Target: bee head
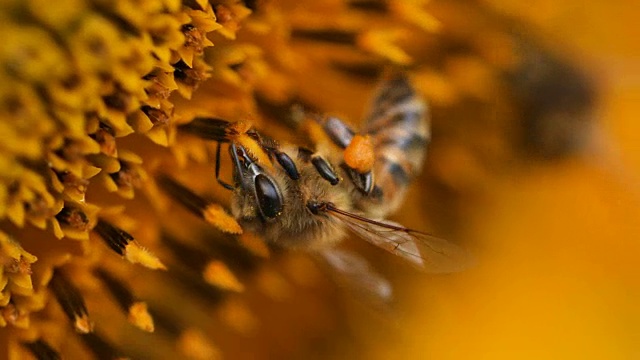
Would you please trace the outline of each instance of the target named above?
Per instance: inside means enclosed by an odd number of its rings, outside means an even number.
[[[284,202],[282,194],[276,182],[268,173],[249,153],[242,145],[232,143],[229,148],[230,153],[234,164],[234,178],[236,183],[240,188],[240,193],[246,196],[253,198],[253,202],[263,220],[268,221],[273,220],[282,213]]]
[[[342,237],[342,230],[324,210],[316,208],[314,204],[333,203],[348,207],[350,203],[348,195],[341,186],[335,186],[319,172],[315,164],[301,153],[297,147],[282,146],[272,154],[273,164],[263,164],[256,160],[246,148],[236,143],[231,143],[229,147],[233,163],[235,188],[231,203],[231,211],[244,229],[262,235],[267,242],[277,246],[290,247],[307,247],[320,242],[336,242]]]

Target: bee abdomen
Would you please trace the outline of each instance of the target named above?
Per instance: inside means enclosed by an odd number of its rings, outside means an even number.
[[[430,140],[430,131],[427,116],[427,106],[418,95],[407,79],[400,75],[384,82],[375,99],[372,112],[365,123],[363,130],[372,137],[378,154],[376,161],[386,162],[409,163],[409,165],[404,167],[409,178],[415,176],[421,169],[427,146]],[[389,171],[393,169],[392,165],[379,164],[382,171]],[[392,159],[385,154],[394,153]]]
[[[389,127],[372,135],[377,154],[376,161],[383,169],[388,169],[393,163],[398,164],[408,163],[404,167],[409,178],[417,176],[421,169],[426,153],[426,148],[430,140],[426,134],[414,131],[413,129],[406,127]]]
[[[430,132],[427,106],[405,77],[400,74],[383,83],[376,96],[370,114],[365,121],[363,131],[372,138],[376,152],[375,179],[378,192],[382,196],[384,205],[391,209],[400,203],[411,180],[417,176],[421,170],[426,152],[426,148],[430,140]]]

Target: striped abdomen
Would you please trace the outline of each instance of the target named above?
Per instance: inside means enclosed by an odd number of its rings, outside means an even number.
[[[382,197],[381,208],[376,215],[383,216],[395,210],[401,203],[410,181],[418,175],[422,167],[430,134],[428,119],[428,111],[426,105],[406,78],[402,76],[395,76],[383,82],[373,101],[371,110],[363,125],[361,132],[370,135],[374,144],[376,155],[374,171],[375,186],[372,197]]]

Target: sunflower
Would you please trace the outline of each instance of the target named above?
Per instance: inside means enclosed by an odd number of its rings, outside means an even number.
[[[480,191],[487,180],[525,158],[543,162],[582,152],[588,143],[589,111],[595,96],[590,82],[565,61],[526,33],[518,22],[474,1],[437,2],[390,0],[291,1],[177,0],[66,0],[54,6],[41,0],[5,1],[0,5],[0,29],[5,42],[0,49],[0,266],[0,338],[11,360],[31,355],[38,359],[77,358],[278,358],[341,357],[359,347],[350,343],[346,315],[354,310],[337,305],[343,301],[327,276],[304,253],[282,254],[269,249],[257,234],[245,233],[225,209],[230,195],[214,182],[215,145],[179,129],[199,115],[252,123],[275,138],[294,142],[300,138],[294,127],[298,108],[337,115],[356,126],[378,77],[390,69],[406,71],[432,106],[434,140],[428,174],[419,179],[421,192],[409,206],[429,196],[452,201],[444,212],[427,208],[406,219],[419,225],[427,213],[441,225],[440,231],[454,236],[460,214],[455,205],[460,196]],[[227,159],[222,159],[223,170],[231,167]]]

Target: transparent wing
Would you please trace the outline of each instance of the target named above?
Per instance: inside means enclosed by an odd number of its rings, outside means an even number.
[[[465,249],[448,241],[431,235],[407,228],[395,222],[386,220],[373,220],[332,207],[328,211],[339,219],[352,231],[368,242],[408,261],[415,266],[424,271],[432,273],[450,273],[463,271],[472,264],[471,256]]]
[[[375,271],[364,258],[352,252],[335,248],[323,249],[319,254],[322,258],[332,269],[332,277],[336,284],[355,296],[355,298],[363,300],[367,303],[381,309],[387,309],[393,299],[393,290],[389,281]]]

